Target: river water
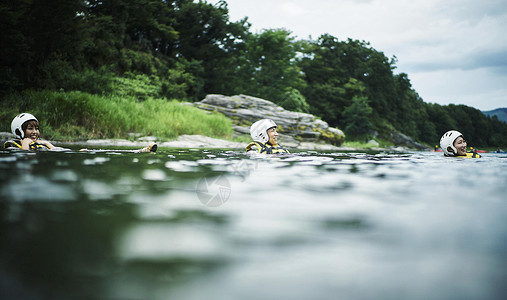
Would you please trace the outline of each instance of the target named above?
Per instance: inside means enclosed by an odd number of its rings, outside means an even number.
[[[461,299],[501,299],[507,291],[507,154],[484,154],[482,159],[444,158],[441,153],[419,152],[400,153],[380,152],[302,152],[285,156],[249,156],[239,151],[161,148],[156,154],[109,151],[85,152],[40,152],[0,151],[0,299]]]

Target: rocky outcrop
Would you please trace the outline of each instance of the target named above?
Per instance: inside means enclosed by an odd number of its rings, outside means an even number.
[[[280,139],[284,146],[292,147],[296,147],[309,142],[315,142],[339,146],[343,143],[345,136],[341,130],[331,127],[325,122],[310,114],[288,111],[270,101],[254,97],[243,95],[229,96],[217,95],[207,95],[204,100],[191,104],[203,110],[220,112],[232,120],[234,125],[234,130],[236,135],[249,134],[249,129],[252,123],[263,118],[269,118],[275,121],[278,127],[277,130],[280,134]]]
[[[400,146],[404,146],[409,148],[421,150],[429,150],[428,146],[419,143],[414,141],[413,138],[410,137],[397,131],[392,131],[389,135],[390,140],[396,145]]]

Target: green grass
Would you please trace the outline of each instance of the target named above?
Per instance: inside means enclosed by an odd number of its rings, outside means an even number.
[[[10,124],[12,120],[18,113],[25,112],[31,113],[37,117],[40,123],[41,131],[44,138],[54,140],[78,140],[94,138],[127,138],[129,132],[134,132],[143,135],[151,135],[164,139],[172,139],[183,134],[196,134],[220,138],[232,138],[232,125],[230,120],[218,113],[208,113],[175,100],[169,101],[165,99],[150,99],[140,102],[135,97],[103,96],[79,92],[29,91],[11,94],[3,98],[0,105],[0,131],[10,131]]]

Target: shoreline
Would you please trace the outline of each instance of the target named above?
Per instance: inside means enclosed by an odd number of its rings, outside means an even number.
[[[246,143],[214,138],[200,135],[181,135],[176,140],[161,142],[155,137],[149,136],[136,138],[136,140],[118,139],[94,139],[79,141],[49,141],[56,146],[63,145],[73,145],[87,147],[145,147],[154,142],[160,147],[175,148],[204,148],[243,149],[246,147]],[[314,151],[318,150],[325,151],[363,151],[367,150],[380,151],[410,151],[410,149],[404,147],[386,148],[373,147],[364,149],[358,148],[340,146],[336,146],[329,144],[309,142],[302,142],[298,144],[294,144],[290,143],[281,143],[285,148],[296,150],[307,150]],[[12,134],[7,132],[0,132],[0,140],[2,140],[2,144],[7,140],[15,138]]]

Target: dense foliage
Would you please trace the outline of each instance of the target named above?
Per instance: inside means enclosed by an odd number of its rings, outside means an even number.
[[[349,137],[366,139],[377,134],[386,139],[392,130],[397,130],[427,144],[436,144],[443,133],[450,129],[460,129],[475,146],[504,146],[507,139],[507,125],[495,118],[488,118],[474,108],[454,105],[444,106],[424,102],[412,87],[407,74],[394,74],[396,58],[388,58],[365,42],[350,39],[342,41],[326,33],[315,40],[296,40],[287,29],[268,29],[258,33],[252,33],[247,18],[231,23],[226,0],[213,5],[204,1],[180,0],[171,1],[161,0],[8,0],[0,3],[0,84],[3,102],[13,93],[24,90],[78,91],[85,93],[104,95],[103,102],[114,101],[112,96],[133,97],[140,102],[155,98],[196,101],[211,93],[230,94],[247,94],[267,99],[292,110],[313,113],[332,125],[344,129]]]

